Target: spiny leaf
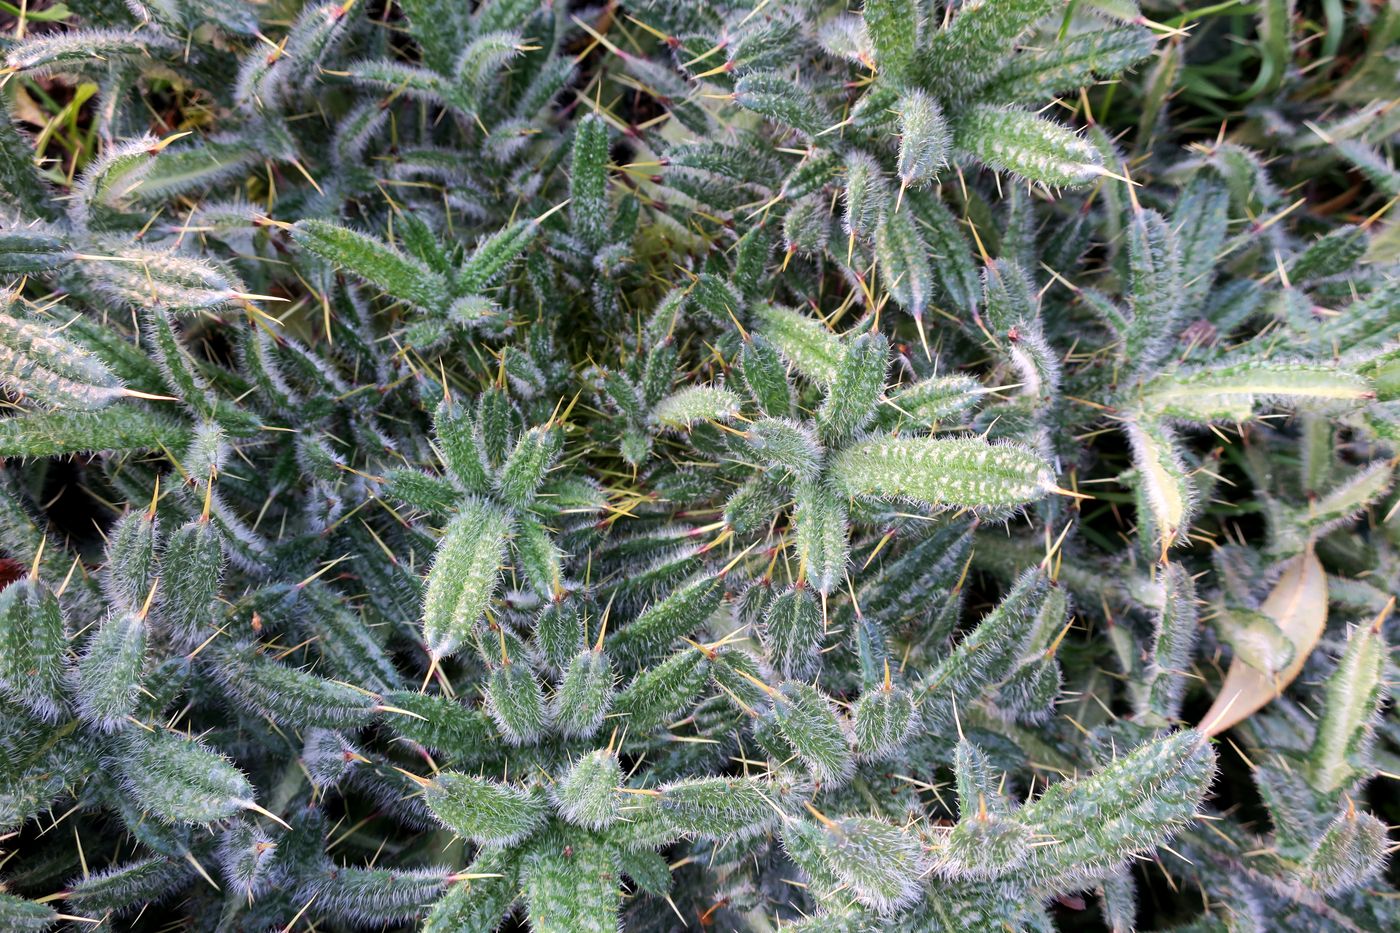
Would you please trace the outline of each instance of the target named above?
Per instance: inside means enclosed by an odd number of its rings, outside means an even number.
[[[797,371],[820,386],[827,387],[834,381],[842,350],[838,338],[820,323],[794,310],[774,304],[760,302],[752,310],[763,334],[791,364]]]
[[[406,301],[425,311],[442,311],[449,300],[449,285],[442,277],[416,261],[404,256],[380,241],[340,225],[318,220],[302,220],[293,227],[292,236],[299,244],[327,261],[347,269],[393,297]]]
[[[542,838],[534,845],[524,861],[525,899],[531,928],[538,933],[610,933],[618,928],[618,911],[621,900],[617,862],[613,849],[581,831]]]
[[[919,38],[921,16],[918,6],[913,0],[865,0],[862,15],[876,54],[876,61],[882,72],[895,81],[902,80],[916,52]]]
[[[740,401],[737,395],[723,386],[692,386],[662,399],[655,408],[653,414],[657,421],[665,426],[688,429],[698,423],[709,421],[728,421],[739,411]]]
[[[461,510],[448,529],[438,547],[425,589],[423,631],[429,651],[437,658],[454,654],[467,640],[493,597],[509,531],[509,518],[498,508],[482,500],[464,500]]]
[[[803,820],[790,823],[784,828],[784,840],[790,851],[796,846],[810,847],[826,869],[861,903],[887,916],[917,900],[921,893],[918,880],[923,870],[924,858],[921,844],[915,835],[878,819],[854,816],[817,824]]]
[[[36,715],[46,719],[55,719],[68,707],[69,665],[66,655],[68,644],[66,619],[58,598],[41,582],[29,576],[0,590],[0,688]]]
[[[1386,693],[1382,674],[1389,649],[1377,625],[1361,625],[1352,631],[1336,668],[1325,685],[1322,715],[1308,758],[1310,783],[1323,793],[1333,793],[1371,772],[1368,765],[1374,722]]]
[[[1012,507],[1040,498],[1055,485],[1047,464],[1030,451],[1008,445],[992,445],[977,439],[895,438],[863,441],[848,447],[833,456],[828,474],[840,492],[847,495],[910,498],[932,506]]]
[[[437,818],[452,831],[474,840],[495,845],[506,846],[525,838],[539,826],[545,814],[545,805],[542,798],[529,790],[470,775],[452,772],[440,772],[424,789],[424,799]]]
[[[577,123],[573,144],[569,208],[572,228],[587,246],[595,250],[603,246],[608,234],[607,190],[609,146],[607,125],[596,115],[589,115]]]
[[[122,761],[124,781],[138,803],[166,822],[205,823],[230,817],[252,802],[253,790],[244,774],[224,758],[199,742],[163,729],[134,729],[129,732]]]
[[[987,106],[975,106],[958,117],[952,128],[954,146],[995,169],[1010,172],[1034,182],[1053,187],[1083,185],[1102,174],[1101,157],[1094,147],[1064,127],[1026,111]]]
[[[1143,385],[1139,396],[1143,410],[1152,414],[1200,422],[1249,420],[1260,405],[1274,399],[1291,404],[1355,405],[1375,396],[1373,390],[1364,378],[1331,366],[1300,363],[1244,362],[1231,365],[1162,375]]]

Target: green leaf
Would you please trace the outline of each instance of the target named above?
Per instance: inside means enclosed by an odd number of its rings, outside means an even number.
[[[423,920],[422,933],[493,933],[509,911],[517,896],[518,888],[517,851],[482,848],[464,874],[480,876],[454,884]]]
[[[1141,409],[1147,414],[1200,422],[1249,420],[1260,406],[1273,401],[1292,405],[1355,406],[1374,397],[1374,390],[1364,377],[1325,364],[1246,361],[1231,364],[1165,374],[1150,380],[1140,388],[1137,396]]]
[[[876,758],[894,752],[919,726],[919,716],[911,693],[904,688],[886,684],[876,689],[867,689],[856,703],[852,716],[853,734],[856,751],[863,757]]]
[[[833,456],[827,473],[841,495],[909,498],[931,506],[1012,508],[1040,498],[1055,486],[1048,464],[1030,451],[1011,445],[992,445],[980,439],[945,439],[904,437],[866,440],[850,446]]]
[[[1042,49],[1028,49],[1012,58],[976,95],[979,101],[1003,103],[1039,104],[1053,97],[1094,83],[1096,77],[1114,77],[1152,55],[1156,40],[1152,31],[1139,25],[1084,32]]]
[[[112,612],[100,625],[79,662],[78,669],[78,696],[80,712],[84,720],[103,731],[112,732],[126,727],[128,718],[135,710],[144,673],[148,635],[145,615],[138,612]]]
[[[97,357],[68,339],[61,326],[49,327],[0,312],[0,385],[13,395],[30,398],[47,408],[74,410],[101,409],[127,393],[110,369]]]
[[[570,202],[569,209],[572,230],[588,248],[596,250],[602,247],[608,238],[610,213],[608,209],[607,197],[609,151],[609,135],[607,125],[600,116],[591,113],[575,125],[572,153],[572,169],[570,177]]]
[[[617,787],[623,783],[623,772],[616,756],[610,751],[598,750],[580,757],[565,773],[553,791],[559,814],[564,820],[574,825],[596,830],[604,828],[619,818],[619,811]]]
[[[658,422],[666,427],[688,429],[701,422],[728,422],[740,411],[740,399],[733,391],[721,386],[689,386],[661,400],[654,409],[653,415]]]
[[[563,568],[564,555],[554,542],[545,526],[530,515],[521,515],[516,518],[513,545],[516,557],[529,585],[541,599],[551,599],[564,591]]]
[[[831,234],[830,213],[828,205],[821,197],[815,195],[796,201],[788,210],[783,219],[783,236],[785,252],[789,255],[798,254],[809,257],[819,256],[827,249]]]
[[[1211,291],[1214,279],[1213,268],[1222,249],[1228,229],[1230,200],[1228,190],[1217,179],[1199,174],[1185,188],[1173,211],[1168,238],[1174,230],[1175,245],[1154,233],[1153,239],[1164,246],[1155,262],[1166,265],[1159,271],[1182,292],[1173,299],[1179,302],[1183,313],[1190,314],[1199,309]],[[1151,244],[1142,234],[1138,217],[1134,217],[1130,231],[1130,261],[1135,291],[1142,261],[1139,256],[1142,246]],[[1179,267],[1173,269],[1171,252],[1179,245]],[[1151,216],[1149,212],[1142,212],[1142,221]]]
[[[464,44],[456,58],[452,71],[458,85],[458,93],[463,101],[477,102],[488,96],[500,75],[507,70],[512,59],[521,54],[522,38],[516,31],[481,31]]]
[[[428,576],[424,600],[423,633],[430,652],[438,658],[452,655],[467,641],[494,594],[510,528],[509,518],[500,509],[481,500],[467,499],[440,541]]]
[[[562,432],[553,426],[534,427],[521,435],[498,473],[496,487],[500,500],[510,507],[520,509],[530,504],[562,449]]]
[[[1329,894],[1337,894],[1369,881],[1384,867],[1390,843],[1386,825],[1371,814],[1358,811],[1350,805],[1347,810],[1333,822],[1308,856],[1305,865],[1311,886]]]
[[[1063,594],[1051,589],[1044,568],[1031,568],[1020,574],[995,608],[957,646],[943,661],[925,674],[918,691],[925,723],[953,720],[956,706],[967,706],[979,697],[990,694],[992,687],[1008,678],[1027,651],[1057,634],[1064,624],[1065,602]]]
[[[27,577],[0,590],[0,688],[38,717],[55,721],[68,707],[69,670],[67,656],[68,640],[64,612],[56,596],[42,583],[32,577]]]
[[[752,312],[761,332],[795,368],[801,374],[823,388],[829,387],[836,378],[838,365],[843,353],[839,338],[822,324],[792,309],[766,302],[755,305]]]
[[[454,514],[463,498],[461,492],[451,483],[417,470],[397,468],[386,472],[383,488],[383,498],[401,501],[412,509],[424,512],[436,518],[440,518]]]
[[[161,578],[158,593],[157,613],[160,621],[172,631],[180,643],[192,646],[200,644],[213,633],[220,586],[223,578],[224,562],[221,535],[212,521],[196,519],[175,530],[165,541],[160,563]],[[134,599],[132,609],[140,608]]]
[[[908,209],[886,215],[876,232],[876,255],[886,289],[898,304],[909,312],[919,326],[932,298],[934,275],[929,258],[929,248],[921,237]]]
[[[310,671],[287,666],[259,653],[250,644],[212,648],[217,665],[215,676],[229,693],[242,704],[276,722],[289,726],[334,729],[352,728],[367,723],[373,714],[374,698],[363,691],[342,683],[337,683]]]
[[[16,933],[41,933],[58,921],[57,913],[47,905],[6,893],[0,892],[0,925]]]
[[[1370,760],[1374,724],[1387,693],[1383,678],[1389,649],[1380,630],[1384,615],[1375,624],[1359,626],[1352,630],[1343,653],[1324,688],[1322,713],[1313,743],[1308,753],[1308,781],[1322,793],[1334,793],[1370,776],[1373,767]]]
[[[1155,421],[1124,421],[1124,427],[1131,445],[1136,477],[1142,497],[1149,509],[1155,535],[1144,536],[1155,537],[1167,547],[1185,536],[1196,509],[1196,496],[1194,487],[1182,461],[1175,435],[1165,424]]]
[[[567,666],[555,697],[553,716],[556,727],[566,736],[573,738],[585,738],[595,734],[614,703],[613,681],[615,675],[611,664],[606,655],[599,651],[585,649],[577,654]]]
[[[904,187],[920,187],[933,181],[940,170],[947,165],[952,145],[952,137],[941,107],[931,95],[916,89],[902,94],[898,103],[900,139],[897,170]]]
[[[35,167],[33,145],[15,126],[8,98],[0,104],[0,189],[27,217],[54,220],[58,213],[50,203],[48,190]]]
[[[325,866],[312,883],[320,911],[330,917],[352,925],[386,927],[417,919],[439,898],[450,877],[444,869],[432,867],[419,869],[369,868],[350,866]]]
[[[823,596],[829,595],[844,582],[849,556],[848,510],[843,493],[820,481],[801,482],[796,491],[794,515],[797,553],[804,578]]]
[[[608,637],[607,645],[611,651],[622,657],[635,660],[650,658],[667,651],[678,641],[706,625],[711,615],[718,609],[724,594],[723,578],[718,576],[702,576],[677,588],[662,600],[650,606],[633,621],[621,627]]]
[[[120,518],[109,532],[102,580],[104,591],[110,599],[126,610],[137,611],[142,607],[156,581],[157,573],[157,524],[155,511],[129,511]]]
[[[891,194],[888,183],[878,162],[871,156],[857,150],[847,155],[845,162],[846,183],[844,190],[844,206],[843,222],[846,233],[866,239],[872,237],[891,205]]]
[[[982,291],[982,282],[969,240],[960,228],[961,224],[935,192],[927,190],[912,190],[905,193],[905,201],[915,216],[921,237],[927,245],[930,253],[937,261],[932,264],[934,280],[941,296],[951,304],[951,310],[973,312],[977,309]]]
[[[996,170],[1007,171],[1048,187],[1063,187],[1083,185],[1103,174],[1100,155],[1097,149],[1070,130],[1028,111],[978,105],[962,113],[953,124],[954,146]]]
[[[434,414],[434,432],[442,458],[455,479],[469,493],[480,494],[489,490],[490,482],[483,456],[483,443],[479,436],[478,425],[469,407],[454,400],[444,399],[436,408]]]
[[[762,635],[768,658],[785,677],[804,680],[817,672],[819,666],[818,650],[823,636],[823,620],[821,607],[811,588],[796,584],[773,598],[764,617]]]
[[[695,703],[700,692],[709,682],[709,664],[701,652],[687,648],[661,662],[643,670],[615,697],[612,713],[627,722],[629,730],[635,734],[644,734],[678,718]]]
[[[61,267],[71,260],[72,252],[65,238],[37,228],[14,228],[0,231],[0,275],[30,275],[46,273]],[[0,152],[3,152],[3,140],[0,140]],[[3,174],[0,174],[0,184],[3,184]],[[0,126],[0,135],[5,131]]]
[[[988,391],[980,383],[968,376],[952,375],[931,378],[902,387],[888,396],[888,408],[881,411],[882,421],[906,420],[913,426],[929,427],[954,419],[973,408]]]
[[[721,326],[727,326],[741,315],[744,305],[743,298],[733,284],[714,274],[706,273],[697,277],[688,294],[686,307],[703,312],[715,323]],[[671,321],[667,328],[668,335],[674,331],[675,321]]]
[[[196,145],[164,149],[154,156],[152,163],[142,174],[139,183],[123,192],[124,196],[152,202],[203,189],[235,177],[262,161],[263,155],[256,149],[241,142],[204,139]]]
[[[789,681],[782,684],[772,697],[771,720],[785,740],[791,745],[801,763],[814,779],[825,785],[840,785],[850,776],[854,763],[844,729],[831,701],[814,687],[800,682]]]
[[[545,803],[540,795],[530,790],[467,774],[444,771],[423,787],[424,801],[440,821],[450,830],[472,840],[505,847],[526,838],[540,826],[546,811]]]
[[[518,221],[485,238],[463,265],[454,285],[455,291],[465,294],[476,294],[491,284],[524,250],[534,239],[540,227],[539,219],[531,221]]]
[[[657,803],[664,821],[676,831],[703,840],[746,839],[767,831],[779,819],[780,810],[775,809],[775,802],[782,799],[782,789],[771,782],[751,777],[715,777],[686,779],[662,785]]]
[[[292,228],[292,237],[296,242],[318,256],[353,273],[394,298],[405,301],[425,311],[443,311],[450,300],[448,284],[445,279],[417,261],[403,255],[383,242],[337,224],[318,220],[301,220]]]
[[[817,413],[818,434],[822,442],[829,447],[840,445],[861,430],[873,419],[878,401],[884,388],[889,352],[889,341],[880,333],[863,333],[845,346],[832,383]]]
[[[421,67],[384,59],[372,59],[355,63],[348,76],[354,83],[368,90],[402,94],[430,105],[452,108],[467,114],[474,114],[477,110],[463,88],[450,78]]]
[[[822,467],[824,456],[824,450],[812,429],[806,424],[788,419],[766,418],[752,423],[746,434],[746,440],[759,461],[782,480],[793,478],[805,483],[815,481]]]
[[[1335,275],[1351,270],[1365,255],[1371,241],[1365,228],[1358,226],[1345,226],[1332,231],[1314,241],[1288,264],[1289,279],[1296,283],[1306,282],[1314,278]]]
[[[487,710],[509,744],[516,745],[534,744],[548,724],[548,713],[541,685],[528,664],[508,661],[490,672],[486,686]]]
[[[74,884],[65,904],[69,908],[100,916],[107,913],[124,913],[138,909],[153,898],[166,896],[186,885],[195,873],[193,867],[183,860],[177,861],[158,854],[115,865],[80,879]]]
[[[1031,280],[1013,260],[999,259],[987,266],[985,276],[984,304],[987,323],[999,339],[1005,338],[1005,352],[1015,370],[1021,386],[1020,393],[1039,406],[1048,405],[1058,394],[1061,377],[1059,354],[1050,347],[1043,334],[1038,301],[1034,296]]]
[[[1217,624],[1222,640],[1229,644],[1235,656],[1257,671],[1270,676],[1287,669],[1295,659],[1297,651],[1293,642],[1272,618],[1259,611],[1227,606],[1223,608]]]
[[[950,831],[941,854],[940,868],[951,877],[985,882],[992,881],[1014,874],[1022,865],[1033,840],[1032,830],[1021,821],[1001,813],[988,813],[984,810],[971,816],[965,815]]]
[[[916,835],[875,818],[851,816],[815,824],[804,820],[788,823],[784,828],[784,842],[790,852],[797,846],[808,847],[816,854],[825,870],[859,902],[887,916],[912,904],[921,894],[920,880],[924,871],[923,847]]]
[[[525,900],[530,928],[535,933],[614,933],[618,929],[621,892],[617,860],[612,848],[578,830],[548,835],[537,841],[526,856],[523,864]]]
[[[451,73],[457,55],[472,33],[471,8],[442,0],[404,0],[401,8],[408,21],[410,34],[423,50],[424,59],[434,71],[445,74]],[[493,24],[481,28],[485,31],[510,28],[504,25]]]
[[[32,35],[10,47],[5,57],[6,66],[34,77],[60,73],[80,72],[86,67],[105,68],[107,62],[140,59],[152,53],[175,53],[182,47],[174,39],[154,30],[135,31],[123,29],[85,29],[73,31],[55,32]]]
[[[1366,509],[1376,503],[1390,490],[1394,477],[1394,468],[1390,463],[1378,460],[1366,466],[1357,468],[1351,476],[1311,500],[1304,510],[1300,510],[1295,519],[1299,529],[1317,535],[1352,521]],[[1331,440],[1329,436],[1328,455],[1332,453]]]
[[[226,759],[198,741],[158,727],[154,730],[134,729],[130,731],[121,763],[126,785],[137,803],[164,821],[174,823],[205,823],[228,818],[253,803],[253,789],[244,774]]]
[[[1194,581],[1185,567],[1175,562],[1158,567],[1158,584],[1162,589],[1160,608],[1156,615],[1148,669],[1144,673],[1145,689],[1139,702],[1140,715],[1150,715],[1154,720],[1163,724],[1171,723],[1179,717],[1197,634],[1198,614]]]
[[[540,12],[539,5],[529,0],[489,0],[478,5],[474,13],[475,28],[478,33],[501,30],[522,28],[534,16]]]
[[[1160,844],[1194,818],[1215,773],[1215,753],[1203,735],[1195,730],[1183,730],[1146,743],[1087,776],[1052,785],[1043,795],[1021,809],[1019,817],[1036,830],[1058,840],[1055,846],[1033,847],[1019,873],[1030,881],[1056,889],[1080,885],[1134,855]]]
[[[735,84],[735,100],[743,107],[765,117],[782,126],[792,128],[808,136],[815,136],[830,124],[822,115],[817,101],[806,87],[786,76],[770,72],[752,72],[740,78]]]
[[[395,732],[407,739],[449,756],[457,763],[472,762],[483,756],[491,746],[489,739],[492,729],[489,717],[480,709],[471,709],[461,703],[440,695],[403,691],[386,694],[384,698],[385,716]],[[396,710],[404,710],[413,715],[404,715]],[[387,712],[387,707],[393,707],[395,712]]]
[[[921,18],[919,7],[913,0],[866,0],[862,13],[876,56],[876,62],[882,72],[895,81],[902,81],[918,47]]]
[[[942,95],[952,99],[966,99],[994,77],[1000,63],[1011,57],[1019,42],[1037,22],[1066,4],[1067,0],[974,0],[960,6],[947,27],[935,33],[919,58],[917,74],[920,79],[937,87]]]
[[[1170,351],[1176,335],[1185,292],[1181,253],[1176,236],[1162,216],[1151,210],[1135,211],[1128,226],[1129,256],[1133,320],[1124,342],[1124,353],[1130,362],[1144,369],[1150,369]]]
[[[75,259],[75,267],[101,291],[134,309],[145,309],[150,317],[168,312],[178,314],[217,310],[227,306],[243,293],[243,286],[222,264],[208,259],[178,255],[167,251],[134,247],[113,248],[111,256],[96,257],[85,254]]]
[[[791,413],[793,401],[793,390],[781,358],[773,343],[761,334],[753,334],[744,343],[735,372],[748,392],[750,397],[762,412],[772,417],[784,417]]]

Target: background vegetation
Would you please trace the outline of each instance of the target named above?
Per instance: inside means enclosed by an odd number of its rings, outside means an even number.
[[[1400,7],[1392,0],[1180,4],[1145,0],[638,0],[634,2],[189,0],[0,2],[5,118],[0,130],[0,930],[1396,930],[1400,731],[1390,700],[1400,567],[1400,293],[1394,149],[1400,122]]]

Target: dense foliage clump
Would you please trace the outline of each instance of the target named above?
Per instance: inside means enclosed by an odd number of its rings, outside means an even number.
[[[1400,567],[1400,231],[1389,214],[1399,195],[1400,6],[1384,2],[1266,0],[1182,9],[1165,0],[633,0],[3,2],[0,196],[0,930],[853,931],[1376,931],[1400,928],[1389,821],[1400,820],[1400,726],[1389,704]]]

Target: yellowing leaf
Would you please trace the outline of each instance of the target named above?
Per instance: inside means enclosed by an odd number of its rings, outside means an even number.
[[[1145,420],[1124,422],[1144,496],[1152,514],[1164,549],[1174,544],[1186,534],[1194,509],[1192,485],[1178,452],[1174,435],[1164,423]]]

